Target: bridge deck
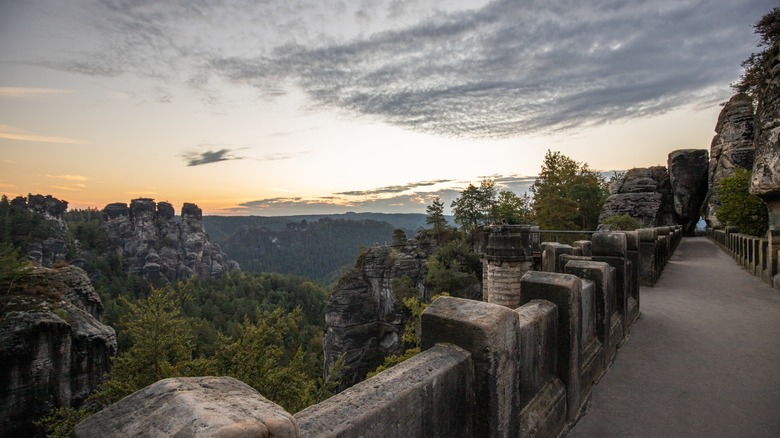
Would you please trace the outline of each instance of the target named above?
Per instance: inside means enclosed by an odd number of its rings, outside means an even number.
[[[569,433],[568,437],[780,437],[780,294],[743,270],[727,255],[705,238],[684,238],[655,287],[641,288],[641,316],[632,327],[632,333],[618,352],[616,360],[593,391],[586,413]]]

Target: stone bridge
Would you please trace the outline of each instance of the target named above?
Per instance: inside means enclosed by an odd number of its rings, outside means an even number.
[[[780,429],[780,295],[767,284],[777,274],[779,249],[773,242],[754,241],[733,231],[683,239],[681,227],[661,227],[628,232],[599,232],[569,245],[542,241],[543,233],[533,226],[494,229],[484,255],[484,301],[442,297],[432,303],[422,315],[422,353],[293,416],[236,379],[215,377],[167,379],[143,389],[82,422],[75,431],[78,437],[164,435],[168,436],[377,437],[553,437],[568,433],[572,436],[774,436]]]

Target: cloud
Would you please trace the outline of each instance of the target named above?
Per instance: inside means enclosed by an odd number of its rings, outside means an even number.
[[[199,152],[192,151],[183,153],[182,157],[187,161],[187,166],[198,166],[224,161],[245,159],[242,157],[234,155],[230,149],[220,149],[218,150],[214,150]]]
[[[0,98],[28,98],[71,93],[76,92],[73,90],[61,89],[43,88],[21,87],[0,87]]]
[[[45,143],[68,144],[89,144],[86,141],[64,137],[41,135],[32,133],[7,125],[0,125],[0,139]]]
[[[370,196],[405,192],[416,188],[432,186],[439,184],[452,182],[452,180],[446,179],[442,179],[440,180],[425,181],[410,183],[403,185],[387,186],[369,190],[361,190],[341,192],[334,193],[335,195],[352,196]]]
[[[82,182],[88,181],[89,179],[88,177],[77,175],[54,175],[46,174],[45,176],[49,178],[64,179],[64,180]]]
[[[136,75],[168,82],[179,79],[202,93],[206,102],[220,102],[220,83],[251,87],[270,100],[297,87],[305,92],[313,107],[432,134],[452,137],[495,138],[578,129],[620,120],[661,114],[679,107],[723,100],[730,94],[728,84],[738,78],[740,62],[755,48],[751,25],[774,5],[770,0],[738,0],[714,4],[707,0],[584,1],[558,0],[535,1],[495,0],[473,10],[435,10],[422,0],[403,5],[396,0],[347,3],[336,1],[310,1],[270,2],[252,6],[240,1],[223,4],[185,1],[143,4],[104,0],[97,24],[105,42],[96,50],[85,52],[50,66],[92,76]]]

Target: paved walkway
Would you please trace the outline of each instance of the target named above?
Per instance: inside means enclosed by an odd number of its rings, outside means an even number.
[[[634,323],[630,337],[625,341],[610,369],[594,389],[585,414],[567,436],[574,437],[780,437],[780,294],[739,267],[736,262],[705,237],[683,239],[655,288],[643,287],[640,292],[640,318]]]

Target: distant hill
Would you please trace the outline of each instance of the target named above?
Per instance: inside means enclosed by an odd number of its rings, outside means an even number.
[[[265,222],[275,228],[253,225],[251,221],[220,241],[221,249],[240,264],[242,270],[250,272],[274,272],[302,276],[326,284],[332,283],[340,276],[344,269],[352,265],[361,247],[367,247],[391,242],[394,228],[390,223],[371,220],[332,219],[324,217],[316,221],[302,219],[298,222],[287,222],[281,230],[278,223]],[[233,231],[222,227],[221,233]]]
[[[323,218],[328,218],[333,220],[346,219],[355,221],[368,220],[389,223],[392,227],[403,229],[411,238],[418,228],[426,228],[425,214],[406,214],[398,213],[394,214],[384,213],[361,213],[349,212],[342,214],[275,216],[203,216],[203,222],[211,240],[217,243],[221,243],[243,227],[263,227],[270,231],[281,231],[286,229],[288,223],[298,223],[302,221],[315,222]],[[453,224],[452,216],[447,216],[448,221]]]

